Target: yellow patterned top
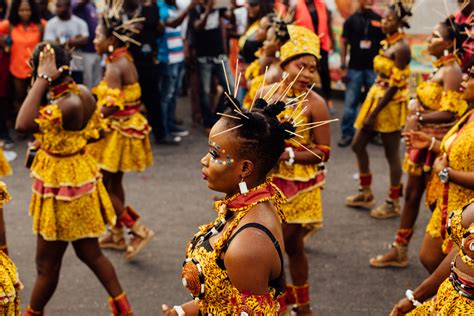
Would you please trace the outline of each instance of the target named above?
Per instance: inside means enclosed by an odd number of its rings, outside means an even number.
[[[223,249],[227,246],[227,242],[242,219],[254,206],[260,203],[271,200],[277,210],[281,212],[281,205],[285,200],[280,190],[269,181],[251,190],[247,195],[251,195],[265,188],[269,193],[262,198],[255,194],[255,199],[237,208],[230,207],[232,202],[243,195],[238,195],[215,203],[215,209],[219,214],[216,220],[210,224],[201,226],[199,231],[189,245],[186,252],[186,260],[183,266],[183,284],[197,300],[200,308],[200,312],[204,315],[240,315],[243,311],[250,315],[278,315],[278,304],[275,297],[276,292],[274,288],[269,288],[268,295],[254,295],[245,291],[240,291],[232,284],[227,272],[218,262],[222,259]],[[211,250],[203,246],[203,242],[219,232],[223,230],[222,234],[214,244]],[[227,218],[228,218],[228,211],[235,215],[225,228]]]
[[[279,161],[274,169],[272,173],[273,177],[281,178],[286,180],[307,182],[316,178],[322,171],[318,168],[318,164],[301,164],[295,163],[291,165],[286,164],[284,161]],[[292,107],[287,107],[278,117],[280,121],[284,121],[290,118],[295,120],[299,125],[296,129],[296,133],[304,137],[305,138],[296,138],[297,141],[309,149],[317,148],[317,144],[314,143],[312,135],[312,130],[308,130],[304,124],[308,123],[308,118],[303,112],[304,105],[300,103]],[[295,151],[302,151],[305,149],[293,141],[289,140],[286,143],[286,147],[293,147]]]
[[[100,84],[93,89],[93,93],[97,95],[98,100],[97,103],[98,107],[106,106],[107,107],[117,107],[121,110],[124,110],[127,106],[131,105],[136,105],[135,102],[140,99],[141,95],[141,90],[140,86],[138,82],[128,85],[126,85],[121,88],[110,88],[107,83],[104,79]]]
[[[89,140],[99,138],[101,130],[105,128],[98,109],[93,115],[84,129],[77,131],[63,130],[62,110],[56,105],[49,105],[42,108],[39,113],[39,117],[35,121],[39,126],[40,132],[34,135],[35,139],[40,143],[40,149],[35,158],[31,172],[34,177],[44,182],[46,186],[58,187],[65,184],[74,185],[82,184],[92,181],[96,182],[97,174],[93,171],[98,171],[96,167],[91,168],[89,159],[64,159],[64,157],[72,157],[82,152],[85,148]],[[73,179],[70,177],[74,175]]]
[[[455,210],[450,214],[447,226],[447,232],[451,240],[455,243],[458,248],[458,253],[463,262],[470,266],[474,268],[474,250],[470,250],[474,248],[474,222],[468,228],[464,228],[462,224],[462,214],[465,208],[474,202],[474,199],[471,199],[469,203],[465,207],[461,208]]]
[[[0,314],[7,316],[20,316],[19,292],[23,287],[19,279],[16,267],[7,254],[0,250]],[[4,203],[8,201],[12,198],[11,197],[4,182],[0,182],[0,203],[2,208]]]
[[[438,83],[433,81],[425,81],[420,84],[417,88],[417,97],[419,101],[423,107],[429,110],[438,111],[447,111],[452,112],[458,117],[464,114],[468,107],[467,102],[463,98],[460,92],[451,90],[447,91]]]
[[[288,25],[288,31],[290,39],[286,43],[281,46],[280,53],[280,59],[281,63],[285,63],[289,59],[299,55],[309,54],[315,56],[318,60],[321,57],[320,52],[320,39],[315,33],[304,27],[293,25]]]

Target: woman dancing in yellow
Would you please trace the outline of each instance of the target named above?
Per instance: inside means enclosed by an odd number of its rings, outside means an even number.
[[[6,186],[3,182],[0,182],[0,316],[20,316],[20,301],[19,292],[22,288],[22,285],[19,279],[16,267],[8,255],[8,251],[6,237],[5,224],[3,214],[3,204],[11,199]]]
[[[108,128],[103,139],[90,146],[91,154],[96,158],[104,176],[104,182],[113,204],[118,219],[117,223],[100,242],[101,248],[111,248],[121,250],[126,250],[126,259],[131,260],[150,241],[154,234],[152,230],[137,221],[140,216],[130,207],[125,205],[125,194],[123,186],[123,176],[125,172],[142,171],[152,165],[153,161],[149,135],[151,129],[145,117],[140,113],[141,103],[141,91],[138,81],[138,75],[131,56],[127,48],[129,42],[136,43],[131,36],[137,30],[133,29],[140,19],[131,20],[126,22],[122,21],[120,2],[112,2],[111,6],[104,13],[103,17],[96,30],[96,36],[94,42],[97,53],[102,54],[107,54],[107,60],[104,78],[94,91],[98,99],[98,105],[106,119]],[[124,226],[129,229],[132,237],[127,246],[123,230]]]
[[[94,99],[86,87],[76,85],[67,70],[70,60],[69,54],[62,47],[43,43],[38,45],[32,56],[34,83],[19,112],[15,129],[27,133],[35,133],[35,138],[40,147],[31,167],[31,175],[33,179],[33,193],[30,206],[30,213],[33,217],[33,230],[37,237],[37,251],[36,256],[37,276],[28,307],[24,316],[43,315],[43,310],[57,287],[63,256],[69,244],[72,244],[78,258],[86,264],[96,275],[111,297],[109,301],[115,315],[126,315],[131,312],[131,308],[117,278],[112,263],[102,254],[97,238],[105,233],[107,224],[114,225],[116,218],[110,199],[102,182],[101,175],[96,162],[85,150],[88,141],[99,137],[100,123],[100,115],[96,107]],[[50,104],[43,106],[46,96],[49,92]]]
[[[371,210],[371,216],[379,218],[385,218],[399,215],[400,211],[399,200],[402,192],[401,181],[402,171],[400,159],[400,147],[401,131],[406,119],[408,98],[408,81],[410,73],[409,64],[411,58],[410,47],[404,39],[404,33],[399,30],[409,26],[406,19],[411,16],[410,7],[404,3],[411,1],[397,0],[388,9],[382,21],[382,29],[387,37],[382,43],[383,48],[374,60],[374,69],[378,75],[375,83],[371,88],[355,122],[356,134],[353,140],[352,148],[357,158],[359,173],[359,193],[346,197],[346,205],[352,207],[372,208],[374,204],[374,197],[371,190],[372,177],[369,165],[369,156],[366,148],[371,139],[380,133],[383,143],[390,170],[390,187],[388,196],[385,203],[378,207]]]
[[[324,100],[309,87],[314,80],[317,70],[317,63],[320,56],[319,38],[313,33],[303,27],[288,25],[289,39],[281,48],[280,53],[281,66],[285,74],[281,85],[276,83],[263,89],[263,94],[277,100],[281,99],[286,100],[290,105],[278,116],[282,122],[292,119],[296,121],[296,132],[301,136],[286,142],[286,148],[272,174],[274,183],[282,190],[288,200],[282,207],[287,223],[283,225],[286,252],[289,259],[289,269],[293,284],[287,287],[286,297],[279,300],[283,310],[286,304],[294,306],[297,315],[311,315],[308,276],[309,270],[307,257],[304,250],[304,239],[310,233],[321,227],[323,218],[323,213],[320,188],[324,185],[325,176],[324,163],[329,159],[330,151],[330,129],[327,125],[314,128],[318,121],[329,120],[329,113]],[[306,151],[310,148],[312,152]]]

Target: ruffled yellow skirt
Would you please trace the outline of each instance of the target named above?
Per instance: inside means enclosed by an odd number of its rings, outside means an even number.
[[[109,123],[110,131],[106,132],[105,137],[99,141],[88,146],[88,151],[97,161],[101,169],[105,170],[112,173],[121,172],[125,172],[142,171],[153,164],[152,150],[148,135],[151,130],[145,117],[141,113],[137,113],[127,118],[110,118]]]
[[[441,316],[464,315],[474,315],[474,301],[464,297],[456,292],[448,278],[441,285],[438,290],[436,297],[413,310],[406,315],[417,316],[434,315]]]
[[[323,217],[323,212],[321,194],[321,189],[318,187],[305,192],[301,192],[296,195],[281,207],[286,218],[287,223],[292,224],[301,224],[310,230],[318,229],[322,227]]]
[[[31,174],[33,178],[33,193],[30,205],[30,214],[33,218],[33,232],[39,234],[46,240],[53,241],[57,240],[66,241],[73,241],[78,239],[99,237],[105,233],[107,224],[114,225],[116,220],[115,212],[100,175],[96,161],[89,154],[79,154],[69,157],[54,157],[39,149],[33,164]]]
[[[400,131],[405,123],[407,114],[407,110],[408,96],[407,89],[403,89],[398,91],[392,100],[381,110],[376,119],[374,130],[381,133],[388,133]],[[385,94],[387,89],[376,84],[374,84],[371,88],[361,108],[358,116],[355,122],[354,127],[358,129],[362,128],[364,121],[376,107]]]
[[[0,251],[0,315],[5,316],[20,316],[20,297],[19,292],[22,287],[22,285],[18,277],[17,270],[15,265],[7,255],[2,251]]]

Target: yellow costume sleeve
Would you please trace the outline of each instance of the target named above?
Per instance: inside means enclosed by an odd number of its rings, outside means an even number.
[[[57,129],[62,127],[62,113],[58,106],[54,104],[55,105],[49,105],[42,108],[39,112],[38,118],[35,119],[35,121],[39,126],[40,130],[44,132],[49,132]]]
[[[406,68],[402,70],[396,67],[393,67],[391,76],[390,77],[389,81],[389,85],[393,87],[402,88],[406,87],[410,75],[410,71],[409,67],[406,67]]]
[[[11,196],[8,191],[7,188],[6,184],[4,182],[0,181],[0,207],[3,207],[4,203],[9,201],[11,200]]]
[[[123,94],[121,88],[110,88],[104,80],[98,86],[93,89],[93,93],[96,94],[98,99],[97,104],[99,108],[103,106],[108,107],[118,107],[119,110],[123,110],[125,106],[125,102]]]
[[[454,113],[458,117],[462,116],[465,112],[467,110],[468,106],[467,102],[463,99],[462,94],[457,91],[449,90],[448,91],[444,90],[442,94],[439,111],[446,111]]]
[[[86,139],[99,139],[100,137],[100,133],[103,131],[107,131],[108,129],[107,125],[104,118],[102,116],[99,107],[94,114],[92,116],[90,120],[89,125],[84,134]]]

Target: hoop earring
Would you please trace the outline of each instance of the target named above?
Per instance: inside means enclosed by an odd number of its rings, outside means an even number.
[[[449,55],[449,51],[450,50],[446,49],[444,51],[444,56],[448,56]]]
[[[108,47],[108,51],[109,53],[113,53],[114,50],[114,46],[113,45],[109,45]]]
[[[249,192],[246,182],[245,183],[244,178],[242,178],[240,183],[239,184],[240,193],[243,194],[245,194]]]

